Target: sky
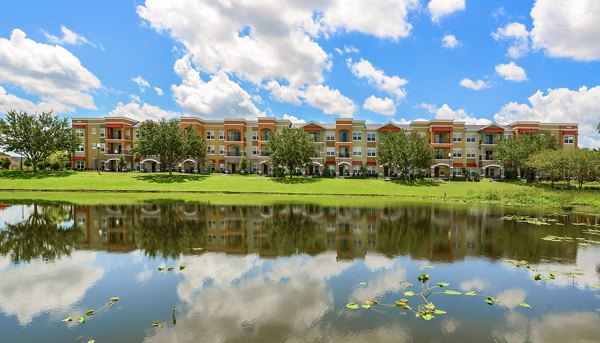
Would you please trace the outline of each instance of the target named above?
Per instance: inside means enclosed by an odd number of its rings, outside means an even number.
[[[0,114],[12,109],[30,112],[53,110],[56,115],[71,117],[125,116],[140,120],[196,115],[205,119],[274,117],[300,121],[334,122],[335,118],[350,117],[370,123],[403,122],[419,119],[452,119],[481,124],[496,122],[506,124],[519,120],[579,123],[580,145],[595,148],[600,146],[597,128],[600,116],[600,0],[511,0],[505,1],[483,0],[170,0],[35,1],[1,1],[0,6]]]

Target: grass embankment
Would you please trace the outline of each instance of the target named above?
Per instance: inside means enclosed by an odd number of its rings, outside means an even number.
[[[591,190],[562,190],[558,191],[524,185],[489,181],[473,182],[442,182],[423,180],[415,183],[387,182],[380,179],[366,179],[299,178],[279,180],[251,175],[246,176],[213,174],[209,176],[176,174],[171,177],[164,173],[111,173],[79,172],[39,172],[35,174],[28,171],[0,171],[0,199],[58,200],[87,203],[122,203],[166,199],[190,201],[221,201],[214,194],[236,194],[234,198],[228,197],[231,203],[266,203],[291,201],[317,203],[339,203],[355,205],[362,203],[386,203],[402,201],[420,201],[485,203],[511,205],[556,206],[586,206],[600,209],[600,192]],[[344,196],[356,196],[349,200]]]

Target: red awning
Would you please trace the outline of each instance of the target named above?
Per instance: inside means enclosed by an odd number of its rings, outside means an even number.
[[[401,130],[400,128],[396,127],[384,127],[380,129],[380,131],[385,132],[396,132]]]
[[[504,132],[504,129],[500,128],[486,128],[485,127],[484,132],[489,133],[500,133]]]
[[[579,133],[576,131],[563,131],[563,134],[566,135],[576,135]]]
[[[352,165],[362,165],[362,162],[360,161],[354,161],[353,160]]]
[[[85,128],[85,124],[75,124],[77,125],[72,125],[73,128]]]
[[[141,160],[141,158],[140,157],[136,157],[135,159],[134,157],[134,162],[138,162],[138,164]]]
[[[471,167],[472,168],[477,167],[477,163],[474,163],[470,162],[472,163],[467,163],[467,167]]]
[[[319,126],[313,125],[311,126],[305,126],[302,128],[306,131],[318,131],[323,130],[323,128]]]
[[[374,161],[368,161],[367,164],[369,166],[375,166],[378,164]]]
[[[335,161],[326,161],[326,165],[335,165]]]
[[[219,160],[219,163],[225,163],[225,161],[226,160],[223,159]]]
[[[105,127],[108,128],[122,128],[123,126],[123,124],[109,123],[105,124]]]
[[[458,162],[454,162],[453,165],[453,167],[463,167],[463,163]]]
[[[73,161],[80,160],[85,160],[85,157],[73,157],[72,159]]]
[[[206,163],[215,163],[215,160],[213,159],[208,159],[207,158]]]
[[[432,127],[432,131],[437,132],[450,132],[452,131],[452,127]]]

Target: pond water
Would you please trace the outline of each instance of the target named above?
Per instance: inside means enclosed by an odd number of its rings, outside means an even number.
[[[123,206],[90,206],[39,204],[0,206],[0,342],[10,342],[246,342],[563,342],[600,341],[600,217],[595,215],[534,213],[534,219],[513,217],[515,210],[489,207],[422,204],[382,208],[323,207],[303,205],[229,206],[172,203]],[[418,276],[428,274],[430,288],[441,282],[448,283],[421,296],[422,286]],[[433,303],[438,314],[421,305]],[[443,294],[445,289],[463,294]]]

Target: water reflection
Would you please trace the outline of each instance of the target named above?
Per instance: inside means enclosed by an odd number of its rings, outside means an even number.
[[[70,253],[74,246],[84,249],[129,252],[139,248],[151,257],[176,257],[182,254],[195,254],[207,251],[241,254],[257,253],[262,257],[286,256],[303,253],[312,255],[334,250],[338,259],[364,258],[368,252],[377,252],[386,256],[409,255],[414,258],[443,262],[462,260],[467,256],[484,256],[493,260],[504,258],[522,259],[535,263],[547,260],[571,263],[577,259],[577,244],[558,244],[540,239],[546,235],[573,236],[573,228],[568,225],[555,225],[541,229],[535,226],[503,220],[503,211],[474,207],[467,210],[430,205],[390,208],[373,208],[325,207],[290,205],[253,206],[216,206],[197,204],[155,204],[151,205],[109,206],[36,205],[25,220],[8,223],[0,232],[0,254],[9,255],[14,263],[27,262],[39,257],[49,261]],[[597,216],[561,217],[561,221],[567,224],[571,221],[597,222]]]
[[[503,220],[506,211],[500,208],[423,205],[383,208],[323,207],[284,204],[265,206],[218,206],[202,204],[162,204],[121,206],[30,205],[21,207],[23,215],[1,217],[0,236],[0,330],[7,341],[29,342],[46,341],[76,341],[84,337],[113,342],[301,342],[306,341],[329,342],[451,341],[556,342],[599,338],[600,317],[595,311],[600,305],[592,285],[599,283],[600,247],[551,242],[540,239],[547,235],[579,237],[586,234],[574,222],[598,224],[598,216],[555,216],[562,225],[538,226]],[[403,296],[402,280],[414,281],[423,264],[432,264],[432,280],[449,282],[453,289],[497,296],[501,301],[498,306],[487,306],[480,297],[436,297],[436,305],[448,310],[448,314],[431,322],[400,315],[395,307],[382,313],[346,310],[345,303],[374,298],[389,304]],[[562,274],[553,282],[533,282],[532,271],[503,262],[508,259],[528,260],[541,269],[564,271],[580,269],[585,273],[572,280]],[[59,320],[102,305],[112,296],[121,296],[118,306],[106,313],[98,312],[86,325],[67,327]],[[186,269],[160,273],[156,267],[184,264]],[[171,325],[171,307],[177,306],[177,325]],[[150,323],[157,320],[167,323],[163,329],[152,329]],[[534,305],[528,311],[517,305],[524,301]]]

